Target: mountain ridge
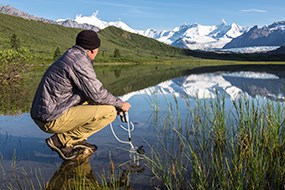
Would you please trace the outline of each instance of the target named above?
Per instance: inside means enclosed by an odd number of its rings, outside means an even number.
[[[113,22],[106,22],[101,20],[97,17],[97,13],[94,13],[90,16],[77,15],[75,20],[69,19],[59,19],[55,21],[34,16],[19,10],[13,7],[9,6],[0,5],[0,12],[32,20],[36,20],[52,24],[60,25],[66,27],[84,29],[88,29],[98,31],[110,26],[114,26],[120,28],[129,32],[134,33],[158,40],[169,45],[181,48],[193,50],[216,51],[214,50],[237,48],[257,46],[285,46],[285,21],[276,22],[270,25],[259,28],[256,26],[250,28],[246,26],[241,26],[235,23],[227,24],[223,19],[221,23],[216,25],[208,26],[195,23],[193,24],[183,24],[171,30],[166,30],[158,31],[154,29],[138,30],[133,29],[125,23],[121,21]]]
[[[173,30],[164,32],[164,33],[156,38],[158,41],[164,42],[173,46],[196,50],[197,49],[201,50],[218,49],[222,48],[222,47],[233,39],[243,34],[249,27],[243,27],[238,25],[234,23],[230,25],[223,21],[221,24],[209,26],[198,24],[188,24],[190,25],[185,24],[175,28]],[[168,33],[168,36],[164,35]]]
[[[184,24],[180,26],[176,27],[172,30],[166,31],[157,31],[153,29],[149,29],[145,31],[133,29],[123,22],[122,21],[112,22],[106,22],[101,20],[97,17],[97,13],[93,13],[91,16],[87,16],[77,15],[74,20],[70,19],[59,19],[55,21],[34,16],[19,10],[13,7],[9,6],[0,5],[0,12],[11,15],[21,17],[26,19],[42,21],[47,23],[61,25],[65,27],[85,29],[89,29],[97,31],[101,30],[109,26],[114,26],[130,32],[142,35],[147,37],[152,38],[169,45],[174,46],[181,48],[192,49],[199,49],[220,48],[228,42],[234,37],[240,35],[241,33],[240,31],[236,32],[232,32],[232,34],[225,32],[236,30],[231,28],[233,26],[238,26],[235,24],[231,25],[227,25],[224,21],[219,25],[209,26],[205,26],[198,24]],[[240,26],[235,28],[241,28]],[[203,30],[207,30],[206,32]]]
[[[257,25],[251,28],[246,32],[242,35],[234,39],[230,42],[223,47],[225,48],[246,47],[259,46],[263,45],[264,46],[274,46],[272,45],[279,46],[284,46],[285,44],[285,21],[281,21],[279,22],[274,22],[273,24],[260,28],[259,29]]]
[[[65,27],[76,28],[84,29],[88,29],[96,31],[99,31],[99,28],[95,26],[88,24],[79,24],[69,19],[67,19],[64,21],[57,21],[59,22],[50,19],[46,19],[41,17],[38,17],[17,9],[9,5],[1,5],[0,3],[0,12],[6,14],[8,14],[12,16],[15,16],[30,20],[34,20],[43,22],[51,24],[61,25]]]

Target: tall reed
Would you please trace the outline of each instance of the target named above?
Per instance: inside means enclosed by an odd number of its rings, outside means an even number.
[[[217,93],[217,98],[192,101],[188,99],[179,103],[175,97],[173,101],[168,101],[169,113],[162,118],[156,127],[158,132],[157,137],[159,140],[157,144],[152,146],[152,154],[147,158],[149,167],[150,167],[155,178],[160,181],[159,189],[285,189],[285,162],[283,158],[285,156],[284,103],[261,98],[253,99],[246,97],[235,100],[221,96]],[[179,109],[182,105],[183,109]]]

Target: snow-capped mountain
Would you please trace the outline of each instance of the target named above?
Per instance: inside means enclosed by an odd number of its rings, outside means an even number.
[[[224,46],[224,48],[248,47],[257,46],[284,46],[285,44],[285,21],[279,21],[281,22],[276,22],[270,25],[259,28],[256,26],[253,27],[242,35],[234,39],[229,43]]]
[[[158,40],[167,44],[183,48],[208,50],[209,49],[217,49],[221,48],[228,43],[233,39],[241,35],[248,30],[248,27],[243,27],[238,25],[234,23],[229,25],[223,20],[222,23],[218,25],[209,26],[197,24],[184,24],[169,31],[155,31],[154,29],[150,29],[140,34],[157,39]]]
[[[117,21],[107,22],[102,20],[98,18],[98,11],[90,16],[77,15],[74,21],[80,24],[87,24],[95,26],[99,28],[99,29],[103,29],[109,26],[114,26],[133,33],[137,33],[144,36],[148,37],[153,38],[161,42],[174,46],[191,49],[200,49],[204,50],[222,48],[225,44],[229,43],[232,39],[237,37],[243,34],[248,28],[240,26],[234,23],[229,25],[224,21],[218,25],[208,26],[197,24],[184,24],[180,26],[176,27],[172,30],[168,30],[158,31],[154,29],[148,29],[144,31],[134,29],[130,27],[125,23],[121,21]]]
[[[246,31],[247,31],[248,27],[243,27],[238,25],[234,23],[229,25],[223,20],[221,24],[217,25],[209,26],[197,24],[184,24],[180,26],[176,27],[172,30],[166,30],[158,31],[154,29],[148,29],[144,31],[134,29],[129,26],[125,23],[121,21],[117,21],[107,22],[102,20],[98,18],[98,12],[94,12],[91,16],[87,16],[77,15],[74,21],[80,24],[87,24],[95,26],[99,28],[99,29],[103,29],[109,26],[114,26],[130,32],[135,33],[146,36],[146,37],[153,38],[161,42],[174,46],[191,49],[200,49],[204,50],[213,49],[217,49],[222,48],[225,44],[229,43],[232,39],[237,37],[241,35]],[[63,18],[57,21],[62,22]]]
[[[138,32],[127,25],[127,24],[121,21],[115,21],[109,22],[103,21],[97,17],[98,13],[99,12],[96,12],[91,15],[92,16],[87,16],[77,15],[74,21],[80,24],[87,24],[95,26],[99,28],[100,30],[105,28],[109,26],[114,26],[133,33],[137,33]],[[57,21],[62,21],[63,19],[59,20]]]

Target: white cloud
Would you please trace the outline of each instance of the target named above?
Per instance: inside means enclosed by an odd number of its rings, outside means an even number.
[[[245,10],[241,10],[241,12],[252,12],[263,13],[268,12],[266,10],[256,9],[243,9]]]

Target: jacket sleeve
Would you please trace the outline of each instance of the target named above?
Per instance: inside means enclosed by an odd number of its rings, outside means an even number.
[[[103,104],[112,105],[118,108],[121,108],[123,103],[122,100],[117,97],[113,96],[108,90],[103,87],[102,83],[98,80],[92,64],[93,63],[87,62],[77,62],[74,66],[74,72],[70,72],[74,74],[72,77],[77,87],[87,99],[92,101],[94,103],[99,104]]]

